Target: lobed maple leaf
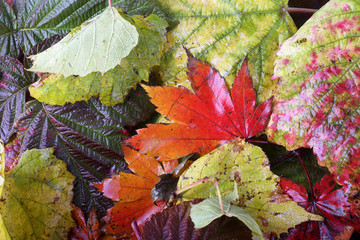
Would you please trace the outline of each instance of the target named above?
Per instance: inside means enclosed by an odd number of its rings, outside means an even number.
[[[99,237],[101,233],[98,220],[97,219],[95,208],[90,212],[90,215],[87,221],[85,221],[85,218],[83,213],[79,207],[73,206],[74,210],[71,211],[72,216],[76,221],[76,226],[75,228],[71,228],[70,237],[71,240],[77,240],[75,239],[84,240],[97,240]]]
[[[195,152],[202,154],[208,153],[219,145],[236,138],[250,138],[260,133],[267,125],[268,120],[271,113],[272,98],[270,98],[256,107],[256,94],[249,73],[246,59],[236,77],[230,94],[224,79],[220,76],[219,72],[208,64],[195,59],[188,51],[188,77],[191,82],[193,92],[183,87],[149,87],[145,86],[145,88],[151,98],[152,103],[157,106],[157,111],[173,121],[171,124],[151,124],[147,125],[148,128],[138,130],[138,134],[127,141],[141,153],[159,157],[158,159],[163,161],[179,158]]]
[[[285,239],[289,240],[292,239],[305,239],[312,240],[319,239],[323,240],[334,239],[341,235],[343,239],[349,239],[352,232],[352,227],[358,228],[360,223],[359,217],[351,214],[350,204],[348,203],[348,199],[345,195],[344,187],[333,191],[336,184],[335,183],[334,175],[330,174],[323,177],[321,181],[314,186],[314,197],[309,196],[305,188],[301,185],[299,185],[288,179],[282,178],[279,184],[284,191],[297,203],[309,212],[324,216],[324,221],[322,222],[309,221],[298,225],[293,229],[290,230],[289,233]]]
[[[130,236],[132,233],[131,224],[135,219],[141,228],[145,221],[153,214],[162,210],[165,205],[164,201],[158,201],[156,206],[153,202],[151,194],[151,191],[155,184],[160,180],[159,175],[163,174],[171,170],[174,166],[174,162],[165,163],[163,168],[155,159],[142,154],[126,146],[123,146],[123,150],[128,167],[135,174],[121,172],[117,175],[112,176],[112,178],[106,179],[100,183],[96,183],[91,186],[98,188],[106,197],[118,202],[111,208],[107,210],[107,214],[104,218],[106,225],[105,233],[111,235],[118,237]]]

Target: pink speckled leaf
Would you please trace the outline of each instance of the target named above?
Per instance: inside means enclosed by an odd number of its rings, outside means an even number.
[[[353,0],[338,0],[329,2],[322,8],[305,24],[299,30],[293,37],[284,42],[279,52],[275,67],[275,71],[273,79],[279,82],[278,88],[275,95],[276,103],[273,115],[268,126],[268,135],[272,141],[285,146],[290,150],[302,147],[311,147],[318,158],[319,165],[328,167],[330,171],[335,174],[337,182],[352,189],[351,193],[356,194],[360,188],[360,149],[359,145],[360,127],[360,113],[359,109],[360,93],[360,67],[359,63],[360,57],[360,2]]]

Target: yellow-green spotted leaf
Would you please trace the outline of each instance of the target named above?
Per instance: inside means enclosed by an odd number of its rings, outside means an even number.
[[[2,142],[0,139],[0,196],[1,194],[4,182],[4,170],[5,166],[4,151],[4,147]],[[2,215],[0,215],[0,239],[6,240],[10,240],[11,239],[4,224],[4,222],[2,218]]]
[[[319,221],[324,219],[320,216],[309,213],[283,193],[278,185],[279,177],[272,173],[269,166],[268,160],[264,152],[258,147],[243,141],[238,142],[236,141],[221,146],[212,152],[196,160],[180,177],[178,185],[178,189],[182,188],[203,178],[217,178],[219,182],[220,191],[223,196],[229,194],[232,190],[234,186],[234,180],[237,184],[238,192],[238,199],[232,203],[246,210],[253,217],[264,233],[273,232],[279,234],[285,232],[296,225],[308,220]],[[213,197],[217,196],[215,185],[211,182],[206,182],[190,189],[183,194],[183,197],[188,199]]]
[[[136,15],[131,17],[135,25],[139,34],[139,42],[136,47],[132,50],[128,56],[122,59],[121,63],[114,68],[103,75],[97,72],[92,73],[84,77],[76,76],[65,77],[64,75],[60,75],[52,74],[46,78],[39,81],[30,86],[29,90],[32,96],[42,102],[54,105],[63,105],[68,102],[72,103],[83,100],[88,100],[93,96],[98,96],[103,104],[108,106],[117,104],[123,102],[130,89],[135,87],[137,83],[143,80],[147,81],[149,77],[149,73],[152,67],[160,64],[160,55],[164,45],[167,22],[155,14],[145,17]]]
[[[28,70],[39,72],[46,72],[65,75],[65,77],[73,75],[85,76],[93,72],[99,72],[103,74],[117,65],[121,62],[122,58],[126,57],[130,52],[138,43],[138,33],[135,26],[125,19],[121,15],[115,7],[108,6],[105,11],[75,29],[66,36],[59,42],[45,51],[29,57],[33,60],[33,66]]]
[[[13,239],[66,239],[69,230],[74,223],[70,213],[72,209],[70,204],[73,197],[73,192],[72,192],[74,176],[69,173],[66,169],[66,164],[52,155],[53,149],[49,148],[40,150],[36,149],[26,151],[22,156],[17,166],[5,174],[5,181],[0,203],[0,213],[3,218],[5,226],[12,240]]]
[[[296,30],[294,23],[286,11],[288,0],[212,0],[208,1],[190,0],[158,0],[166,11],[175,19],[179,21],[178,25],[167,34],[166,52],[161,63],[161,73],[163,81],[170,85],[182,84],[187,86],[186,66],[187,58],[184,47],[190,50],[195,57],[207,62],[219,71],[222,76],[227,78],[228,84],[232,84],[235,74],[239,70],[246,54],[249,58],[249,68],[253,78],[254,85],[258,91],[257,99],[262,102],[271,96],[271,90],[276,86],[276,81],[271,81],[275,56],[280,44],[292,35]]]

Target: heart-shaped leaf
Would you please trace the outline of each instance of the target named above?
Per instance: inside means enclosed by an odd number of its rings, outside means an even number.
[[[92,19],[85,22],[80,27],[75,29],[66,36],[58,43],[39,54],[28,57],[33,60],[33,64],[29,71],[40,72],[46,72],[64,75],[66,77],[72,75],[78,75],[82,77],[94,72],[99,72],[102,74],[113,68],[121,62],[122,58],[126,57],[137,44],[139,35],[135,27],[127,20],[123,17],[115,7],[109,6],[106,10]]]

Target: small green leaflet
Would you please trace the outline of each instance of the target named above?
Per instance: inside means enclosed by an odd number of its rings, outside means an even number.
[[[79,28],[76,28],[66,36],[58,43],[45,51],[39,54],[28,57],[33,60],[33,66],[28,70],[39,72],[46,72],[60,74],[67,76],[74,75],[85,76],[93,72],[100,72],[103,74],[120,63],[122,58],[126,57],[130,52],[138,43],[138,33],[135,27],[128,21],[124,19],[115,7],[108,7],[105,11],[87,22],[83,23]]]
[[[252,232],[252,234],[260,237],[260,239],[263,239],[261,230],[259,226],[252,216],[244,209],[235,205],[231,204],[230,202],[239,198],[238,193],[236,182],[235,183],[234,191],[228,195],[222,200],[225,213],[223,214],[220,207],[219,197],[212,197],[205,200],[197,204],[192,204],[191,209],[190,216],[196,228],[201,228],[206,226],[216,219],[224,215],[230,217],[236,217],[246,225]]]

